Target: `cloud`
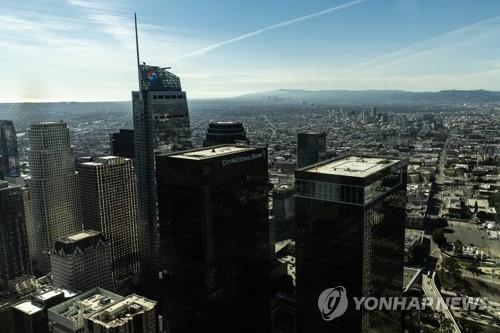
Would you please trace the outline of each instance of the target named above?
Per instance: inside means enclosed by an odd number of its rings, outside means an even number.
[[[338,6],[332,7],[322,11],[292,19],[286,21],[271,25],[261,29],[248,33],[239,36],[228,40],[216,43],[211,45],[183,55],[177,58],[176,60],[180,60],[195,56],[200,56],[220,47],[250,38],[268,31],[276,29],[285,27],[296,23],[308,20],[353,6],[365,2],[369,0],[357,0],[350,2]]]
[[[486,38],[498,36],[500,28],[500,15],[468,25],[455,30],[444,33],[431,38],[411,45],[398,50],[383,54],[374,58],[337,72],[339,74],[356,71],[361,72],[368,72],[387,68],[424,55],[430,55],[441,50],[447,50],[457,45],[464,46]],[[492,30],[492,26],[498,28]]]

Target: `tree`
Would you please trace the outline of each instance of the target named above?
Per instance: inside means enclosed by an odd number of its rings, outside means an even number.
[[[455,254],[461,254],[463,249],[463,245],[461,241],[458,238],[456,241],[455,239],[454,246],[454,250]]]
[[[442,228],[436,228],[432,233],[432,239],[438,246],[442,246],[446,244],[447,243],[446,239],[444,235],[444,229]]]
[[[460,268],[458,264],[458,260],[455,259],[450,257],[446,257],[443,261],[443,268],[448,271],[448,272],[454,276],[459,276],[460,274]]]
[[[467,270],[468,270],[475,275],[479,275],[480,271],[481,272],[479,268],[479,263],[478,261],[474,261],[467,265]]]

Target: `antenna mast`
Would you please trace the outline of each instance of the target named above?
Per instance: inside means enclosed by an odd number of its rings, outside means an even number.
[[[139,47],[138,39],[137,20],[136,13],[134,13],[135,32],[136,52],[137,62],[138,74],[139,86],[139,90],[142,100],[142,77],[140,67]]]

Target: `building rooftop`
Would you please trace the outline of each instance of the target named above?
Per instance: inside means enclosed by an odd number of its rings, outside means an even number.
[[[425,232],[422,230],[409,229],[405,229],[405,249],[407,249],[419,242],[422,242]]]
[[[94,288],[76,297],[50,308],[48,311],[49,320],[66,327],[71,328],[76,324],[79,329],[83,327],[82,317],[88,317],[123,299],[123,297],[119,295],[100,288]],[[61,317],[65,319],[69,319],[71,323],[67,322],[67,320],[60,320]]]
[[[92,230],[87,230],[68,236],[64,237],[58,240],[59,241],[66,243],[73,243],[78,242],[84,239],[94,237],[101,234],[100,233],[100,232]]]
[[[406,292],[413,286],[422,272],[422,270],[417,268],[405,267],[404,266],[403,283],[403,291]]]
[[[90,161],[81,163],[80,165],[87,166],[117,165],[122,164],[123,164],[131,159],[123,157],[117,156],[103,156],[101,157],[91,158],[91,160]]]
[[[26,314],[31,315],[35,313],[43,310],[44,308],[33,303],[32,302],[31,300],[26,300],[12,307]]]
[[[156,306],[156,302],[134,294],[132,294],[99,312],[91,316],[89,319],[90,320],[106,327],[119,327],[123,325],[134,316],[151,310]]]
[[[91,230],[84,230],[71,235],[65,236],[55,241],[53,248],[53,254],[60,254],[60,251],[63,250],[65,254],[71,254],[78,248],[83,251],[90,247],[94,248],[103,242],[106,243],[101,233],[97,231]]]
[[[304,171],[308,172],[325,174],[363,178],[396,164],[401,161],[400,160],[377,157],[348,156],[321,164],[314,165],[304,170]]]
[[[242,146],[229,145],[225,146],[219,146],[211,147],[204,149],[183,152],[178,154],[171,155],[171,157],[179,158],[196,160],[200,160],[212,158],[237,153],[243,152],[254,151],[255,148],[247,146]]]
[[[43,293],[37,295],[37,298],[43,301],[49,300],[50,299],[60,294],[64,294],[65,293],[61,290],[57,289],[53,289]]]

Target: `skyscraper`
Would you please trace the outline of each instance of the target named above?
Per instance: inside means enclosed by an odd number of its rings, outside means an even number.
[[[26,224],[24,212],[23,195],[21,187],[15,186],[9,186],[7,182],[0,180],[0,288],[7,280],[27,274],[31,274],[31,264],[30,260],[28,238],[26,230]]]
[[[72,150],[70,143],[69,131],[66,124],[62,122],[43,122],[31,124],[28,133],[30,149],[28,154],[31,176],[29,184],[32,214],[35,236],[36,251],[34,267],[37,272],[44,274],[50,271],[49,249],[57,239],[82,229],[81,211],[77,177]]]
[[[295,192],[294,186],[286,184],[282,184],[272,191],[273,203],[273,213],[276,230],[276,241],[281,241],[287,238],[293,238],[295,219],[295,200],[294,196]]]
[[[186,93],[182,90],[180,79],[165,68],[141,64],[139,68],[139,79],[140,91],[132,91],[133,113],[135,136],[135,146],[139,217],[140,253],[142,272],[147,285],[151,285],[154,279],[157,279],[158,257],[157,202],[156,193],[155,158],[157,154],[178,150],[186,149],[191,147],[191,135]]]
[[[206,134],[206,138],[203,145],[205,146],[211,146],[224,144],[245,143],[249,143],[246,136],[246,132],[244,127],[241,122],[226,121],[222,122],[210,122]]]
[[[92,162],[81,163],[78,166],[84,229],[91,229],[100,231],[106,239],[110,240],[111,244],[112,266],[114,284],[117,288],[139,271],[138,243],[138,224],[136,178],[133,161],[127,158],[112,156],[94,158]]]
[[[118,133],[114,133],[110,134],[110,139],[111,155],[116,156],[124,157],[133,159],[135,156],[135,137],[133,129],[120,129]]]
[[[327,288],[344,287],[349,298],[358,297],[401,296],[402,290],[407,161],[373,157],[348,156],[335,159],[296,171],[296,216],[297,226],[296,249],[297,323],[297,332],[402,332],[401,313],[377,311],[356,311],[354,304],[349,304],[346,313],[331,321],[324,321],[318,307],[319,296]]]
[[[52,278],[54,286],[58,287],[74,289],[82,291],[98,287],[107,289],[112,287],[111,256],[111,247],[109,242],[102,236],[100,232],[92,230],[85,230],[61,238],[56,241],[51,251],[50,257]]]
[[[166,326],[172,333],[183,332],[267,332],[269,328],[269,303],[268,286],[269,264],[268,177],[267,148],[233,145],[223,145],[158,156],[157,161],[158,187],[162,268],[163,302],[165,309]]]
[[[318,133],[308,132],[306,133],[299,133],[297,137],[297,167],[300,168],[320,162],[326,158],[326,132]]]
[[[20,177],[19,161],[16,132],[12,121],[6,120],[0,120],[0,179],[4,179],[4,177]]]

